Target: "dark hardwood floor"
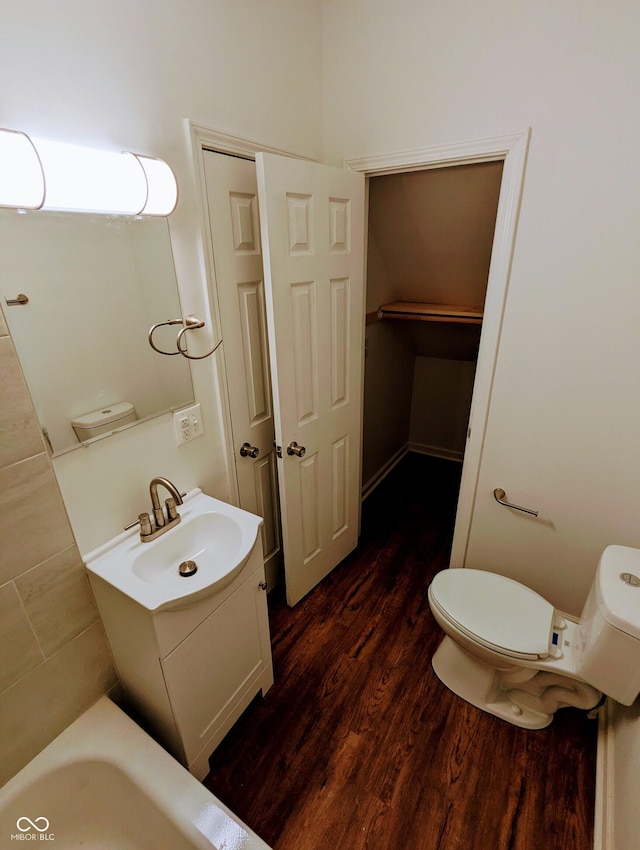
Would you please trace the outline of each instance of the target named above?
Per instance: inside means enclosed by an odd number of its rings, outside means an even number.
[[[595,784],[596,724],[574,709],[561,709],[547,730],[525,731],[473,708],[449,692],[434,675],[429,662],[442,636],[428,607],[427,590],[431,575],[448,565],[460,466],[452,462],[412,455],[407,458],[364,504],[361,541],[356,551],[295,608],[289,609],[274,591],[270,596],[275,683],[265,697],[254,700],[211,758],[206,786],[276,850],[576,850],[591,850]]]

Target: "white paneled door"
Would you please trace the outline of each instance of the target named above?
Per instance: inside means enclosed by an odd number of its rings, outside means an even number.
[[[263,517],[262,538],[267,581],[270,587],[279,578],[282,558],[274,436],[273,406],[271,393],[266,318],[264,280],[259,221],[255,163],[251,160],[204,151],[205,182],[226,368],[229,402],[240,506]]]
[[[360,173],[260,152],[256,156],[264,266],[276,440],[279,449],[278,470],[287,599],[292,606],[306,594],[357,545],[360,503],[364,302],[364,177]]]

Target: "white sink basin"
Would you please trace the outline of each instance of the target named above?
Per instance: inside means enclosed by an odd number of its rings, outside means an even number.
[[[139,532],[135,529],[120,535],[87,555],[84,559],[88,570],[116,588],[150,611],[184,608],[204,597],[217,592],[234,579],[246,562],[256,542],[262,521],[259,517],[206,495],[196,488],[186,495],[183,506],[177,506],[182,522],[150,542],[141,542]],[[198,569],[192,575],[184,576],[179,573],[180,563],[194,561]]]

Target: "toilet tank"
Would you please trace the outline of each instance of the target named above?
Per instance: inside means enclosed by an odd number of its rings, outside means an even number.
[[[579,642],[576,648],[576,671],[582,679],[624,705],[631,705],[640,691],[640,550],[626,546],[612,545],[605,549],[600,559],[597,571],[580,619]]]
[[[133,404],[126,402],[120,402],[83,415],[72,420],[71,424],[79,440],[83,442],[132,422],[136,420],[137,416]]]

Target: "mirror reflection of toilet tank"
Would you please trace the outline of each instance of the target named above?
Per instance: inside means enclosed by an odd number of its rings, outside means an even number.
[[[85,414],[72,420],[71,424],[76,435],[81,442],[85,442],[103,434],[114,430],[136,421],[137,415],[134,406],[129,402],[120,402]]]

